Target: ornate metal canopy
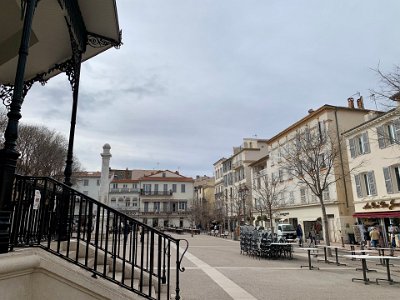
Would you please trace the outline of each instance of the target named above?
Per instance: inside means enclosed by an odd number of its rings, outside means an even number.
[[[21,117],[21,108],[24,97],[34,82],[38,81],[43,84],[50,78],[61,72],[65,72],[72,87],[73,95],[71,120],[64,184],[72,185],[71,181],[74,137],[77,111],[80,70],[82,62],[112,47],[119,47],[121,43],[121,37],[118,22],[115,0],[0,0],[0,98],[9,109],[7,127],[4,134],[4,148],[0,149],[0,253],[7,252],[9,247],[9,231],[12,205],[11,198],[16,166],[19,154],[16,148],[16,142],[18,138],[18,124]],[[67,212],[61,217],[59,239],[67,235],[67,228],[64,224],[68,213],[68,201],[63,201],[62,211]]]
[[[121,43],[121,37],[119,27],[115,0],[40,0],[37,4],[33,20],[31,36],[29,46],[29,57],[27,61],[24,78],[24,82],[35,81],[45,81],[63,71],[62,67],[72,59],[74,50],[71,46],[71,37],[76,42],[77,48],[82,54],[82,62],[112,47],[118,47]],[[0,32],[0,84],[4,86],[13,86],[17,69],[18,55],[23,27],[24,6],[27,0],[9,0],[0,2],[0,18],[2,24]]]

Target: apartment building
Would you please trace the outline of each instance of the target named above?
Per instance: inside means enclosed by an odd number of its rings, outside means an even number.
[[[194,181],[194,193],[193,208],[195,211],[193,212],[194,222],[197,228],[206,229],[209,225],[212,220],[210,219],[216,216],[222,216],[224,212],[221,208],[216,206],[215,195],[215,178],[207,176],[196,176],[196,179]]]
[[[79,172],[73,174],[73,179],[74,183],[73,187],[78,191],[94,199],[98,200],[99,194],[99,190],[101,182],[101,172]]]
[[[194,196],[194,181],[192,178],[183,176],[178,173],[167,170],[115,169],[110,168],[111,150],[110,144],[105,144],[101,153],[102,161],[102,172],[82,172],[74,174],[74,178],[76,178],[76,183],[73,187],[84,194],[141,221],[146,224],[155,227],[190,227],[194,225],[192,216],[190,210]]]
[[[353,98],[348,99],[348,107],[325,105],[316,110],[309,110],[308,115],[279,133],[268,140],[268,156],[265,169],[258,169],[252,172],[258,176],[267,174],[269,178],[277,178],[280,187],[284,187],[276,196],[280,205],[279,212],[275,216],[275,222],[288,222],[294,225],[301,224],[305,233],[308,234],[312,227],[322,225],[322,216],[321,205],[318,199],[305,184],[295,178],[290,176],[283,166],[282,158],[284,147],[295,143],[296,136],[310,132],[317,132],[322,136],[328,133],[336,139],[337,147],[340,151],[328,180],[335,182],[323,191],[323,199],[327,215],[330,241],[340,241],[342,237],[347,238],[346,233],[354,221],[353,216],[354,210],[353,195],[349,175],[347,151],[342,144],[341,137],[342,133],[363,123],[365,118],[371,111],[364,108],[361,96],[357,101],[357,107],[355,107]]]
[[[354,199],[355,213],[352,215],[357,218],[359,223],[370,225],[379,224],[382,230],[385,242],[391,241],[391,236],[388,230],[391,224],[394,226],[400,226],[400,104],[396,108],[392,109],[385,113],[371,113],[366,115],[365,122],[344,133],[347,143],[350,169],[354,169],[351,176]],[[400,246],[397,235],[394,235],[396,244]]]
[[[216,180],[215,191],[216,206],[221,208],[226,220],[224,225],[226,229],[233,230],[237,225],[247,223],[252,223],[254,218],[253,215],[254,211],[252,197],[250,164],[267,154],[267,140],[254,138],[244,138],[242,144],[237,147],[233,147],[233,154],[228,158],[222,158],[214,164],[214,172]]]
[[[153,174],[139,178],[140,186],[140,209],[139,219],[146,224],[155,227],[172,227],[186,228],[194,226],[190,210],[194,196],[194,181],[192,178],[183,176],[176,172],[166,170],[164,171],[159,171]]]

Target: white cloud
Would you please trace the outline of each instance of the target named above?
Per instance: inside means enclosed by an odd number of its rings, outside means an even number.
[[[383,3],[376,1],[326,1],[204,0],[119,0],[118,5],[120,25],[123,31],[123,44],[120,50],[112,49],[84,63],[81,78],[78,118],[75,143],[75,153],[87,170],[100,170],[100,154],[104,143],[110,143],[112,155],[111,166],[121,168],[156,168],[177,169],[189,176],[212,174],[212,164],[221,157],[231,155],[232,147],[241,144],[242,138],[256,135],[261,138],[270,137],[305,115],[310,108],[317,108],[323,104],[346,105],[346,98],[359,91],[367,99],[369,89],[379,84],[371,69],[381,62],[382,68],[389,68],[398,62],[400,30],[397,25],[397,13],[400,9],[400,2],[394,0]],[[68,136],[72,95],[66,76],[62,74],[51,80],[45,87],[36,86],[32,89],[23,106],[23,122],[44,123]],[[373,104],[366,102],[367,107],[374,108]]]

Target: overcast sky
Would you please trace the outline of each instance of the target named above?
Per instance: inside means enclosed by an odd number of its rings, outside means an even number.
[[[400,1],[352,0],[285,0],[117,0],[120,26],[123,32],[123,45],[119,50],[111,49],[84,63],[82,68],[74,153],[87,171],[98,171],[102,168],[100,154],[105,143],[111,144],[111,168],[179,170],[185,176],[213,175],[213,165],[220,157],[229,157],[232,153],[232,147],[241,145],[243,137],[269,138],[304,116],[310,108],[315,109],[325,104],[347,106],[347,98],[359,92],[364,96],[366,108],[375,109],[375,103],[369,99],[369,89],[379,87],[379,79],[372,70],[378,66],[385,71],[391,71],[394,64],[399,64],[400,46],[400,28],[399,23]],[[37,84],[30,90],[22,108],[22,121],[26,123],[43,124],[62,133],[67,137],[69,133],[72,93],[66,76],[62,74],[50,80],[44,87]]]

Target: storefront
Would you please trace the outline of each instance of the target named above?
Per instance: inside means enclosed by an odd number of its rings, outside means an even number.
[[[392,211],[376,212],[371,212],[358,212],[352,215],[359,221],[356,223],[366,225],[364,226],[368,228],[372,226],[376,226],[377,225],[380,229],[382,233],[383,241],[385,247],[391,246],[393,237],[395,240],[396,247],[400,247],[400,239],[398,230],[393,230],[395,227],[396,229],[400,228],[400,211]]]

